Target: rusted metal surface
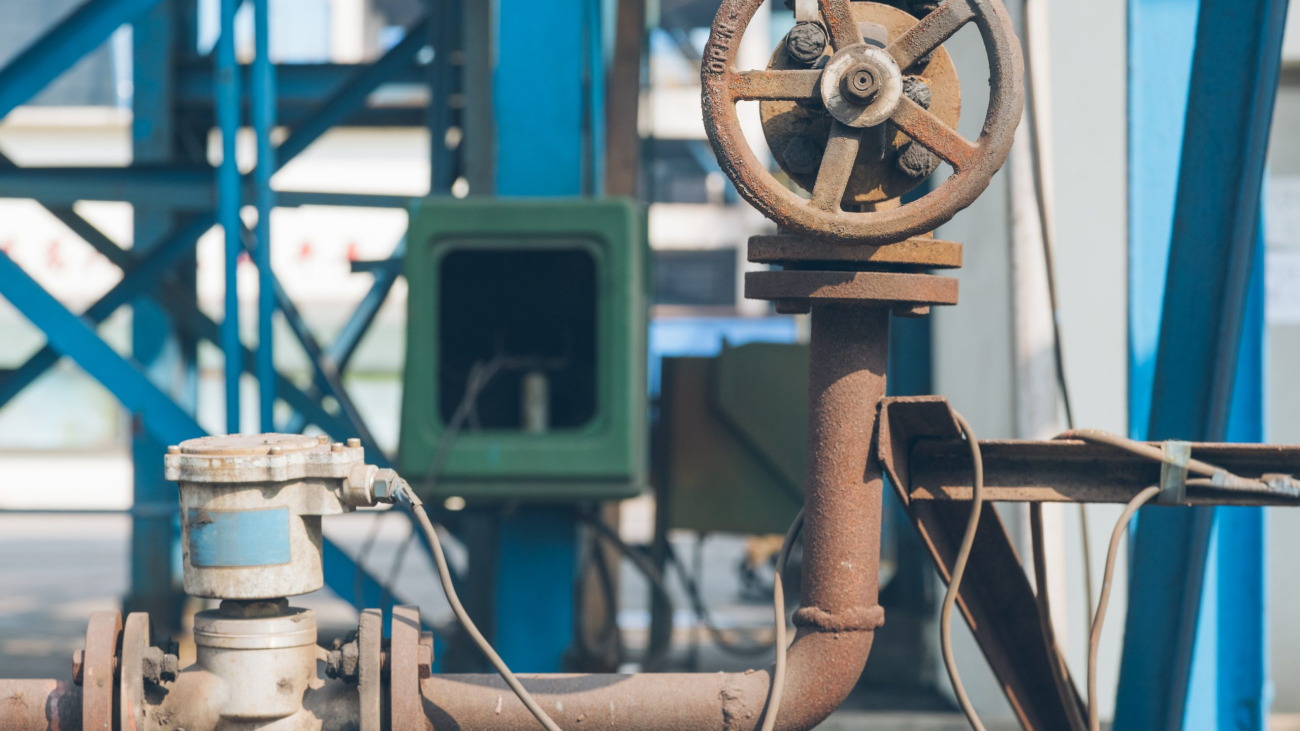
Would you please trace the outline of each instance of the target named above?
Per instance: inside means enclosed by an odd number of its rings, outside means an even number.
[[[419,650],[422,632],[419,608],[414,606],[395,606],[392,610],[392,620],[389,679],[391,731],[424,731],[430,725],[423,709],[420,691]]]
[[[782,300],[808,300],[814,303],[857,303],[870,304],[916,303],[930,305],[951,305],[957,303],[958,281],[952,278],[916,273],[782,270],[747,272],[745,276],[745,297],[753,299]]]
[[[1047,648],[1035,595],[1009,536],[996,510],[983,510],[958,601],[959,607],[1022,726],[1028,731],[1055,731],[1072,728],[1072,720],[1080,717],[1084,707],[1067,669],[1052,661],[1060,655]],[[911,500],[908,486],[913,484],[913,470],[922,464],[909,458],[916,446],[928,439],[958,440],[961,433],[944,398],[934,396],[884,399],[880,404],[880,419],[875,452],[934,560],[941,577],[947,582],[970,513],[968,503]],[[967,447],[964,468],[970,473],[970,455]],[[1063,699],[1060,688],[1067,689],[1068,696]]]
[[[925,237],[916,237],[891,245],[875,247],[847,247],[815,239],[791,235],[777,234],[750,237],[748,244],[748,260],[752,262],[789,266],[801,266],[807,263],[838,264],[889,265],[891,269],[906,269],[959,268],[962,264],[962,244]]]
[[[785,696],[775,727],[781,731],[806,731],[822,721],[843,701],[858,679],[884,615],[877,598],[882,478],[879,465],[869,457],[878,399],[884,395],[889,310],[881,307],[818,305],[813,310],[809,391],[809,422],[801,609],[794,614],[797,636],[789,650]],[[519,676],[560,727],[592,731],[753,731],[761,722],[770,680],[770,669],[743,673]],[[535,726],[535,719],[497,676],[435,675],[421,682],[426,712],[438,730],[511,731]]]
[[[358,673],[357,678],[360,724],[359,731],[381,731],[381,713],[383,685],[381,675],[382,660],[383,618],[381,609],[366,609],[360,613],[358,632]]]
[[[1035,441],[993,440],[980,442],[985,462],[985,500],[1015,502],[1127,503],[1143,489],[1160,482],[1160,463],[1101,445],[1074,440]],[[953,440],[926,440],[916,443],[909,456],[912,464],[909,497],[912,501],[961,502],[971,500],[971,475],[961,473],[961,444]],[[1193,455],[1242,477],[1257,478],[1270,474],[1293,475],[1300,472],[1300,447],[1253,444],[1192,444]],[[1183,505],[1297,505],[1296,498],[1191,487]]]
[[[135,731],[143,728],[144,700],[144,676],[143,669],[146,651],[150,648],[150,625],[149,614],[142,612],[132,612],[127,617],[122,631],[121,669],[119,673],[118,726],[119,731]]]
[[[832,119],[820,107],[821,96],[817,88],[821,71],[808,69],[812,61],[793,58],[787,47],[789,36],[778,45],[769,62],[768,72],[739,72],[731,88],[737,98],[754,98],[759,91],[770,99],[759,103],[764,135],[775,161],[787,175],[805,190],[813,189],[818,162],[824,154]],[[843,200],[845,204],[875,203],[896,198],[914,189],[924,178],[906,175],[895,162],[911,138],[892,127],[883,131],[878,144],[863,144],[854,162]],[[926,63],[907,70],[908,78],[923,79],[931,94],[930,111],[947,126],[955,128],[960,118],[961,104],[960,85],[956,69],[946,49],[940,47],[927,57]],[[898,39],[918,20],[900,8],[873,2],[852,2],[851,7],[855,20],[875,24],[883,28],[888,39]],[[829,48],[824,57],[829,60]]]
[[[895,209],[849,213],[825,201],[838,203],[848,179],[842,168],[851,168],[859,147],[851,141],[836,142],[834,131],[820,166],[836,166],[825,174],[827,191],[819,192],[815,183],[812,198],[823,203],[822,208],[803,199],[776,180],[757,159],[741,132],[735,105],[742,98],[777,99],[778,88],[796,92],[787,99],[807,101],[805,71],[773,71],[747,75],[742,83],[735,67],[739,39],[762,0],[722,0],[706,47],[701,72],[705,126],[722,167],[743,197],[765,215],[791,231],[858,245],[884,245],[932,230],[972,203],[983,191],[1008,154],[1023,105],[1023,64],[1017,39],[1005,10],[997,0],[950,0],[892,43],[886,51],[903,71],[940,44],[967,22],[974,22],[982,35],[990,62],[990,100],[980,137],[973,143],[964,140],[943,121],[903,96],[889,118],[903,131],[955,166],[956,172],[929,195]],[[827,1],[821,6],[837,55],[861,42],[845,0]],[[841,130],[839,138],[851,137]]]
[[[123,627],[121,614],[117,611],[99,611],[91,614],[87,629],[82,671],[82,711],[83,727],[85,731],[114,731],[114,674]]]
[[[59,681],[52,679],[0,679],[0,731],[82,731],[82,689],[69,681]]]

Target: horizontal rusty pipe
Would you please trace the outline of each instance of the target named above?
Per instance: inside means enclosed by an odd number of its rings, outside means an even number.
[[[81,717],[82,699],[81,689],[70,681],[58,681],[51,679],[0,679],[0,731],[82,731]]]
[[[861,674],[883,614],[877,603],[882,481],[879,466],[869,457],[878,400],[884,396],[889,314],[886,308],[843,305],[813,306],[810,362],[808,452],[801,609],[794,614],[799,633],[789,650],[785,694],[777,724],[778,731],[804,731],[818,724],[842,703]],[[760,725],[768,694],[771,670],[724,674],[556,675],[519,676],[522,682],[562,728],[586,731],[751,731]],[[536,727],[537,722],[499,677],[490,675],[436,675],[421,681],[426,713],[438,731],[514,731]]]

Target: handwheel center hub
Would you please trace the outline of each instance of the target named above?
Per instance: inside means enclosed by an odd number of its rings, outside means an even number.
[[[849,126],[860,128],[874,126],[885,122],[895,110],[903,93],[902,75],[892,57],[881,49],[862,44],[843,49],[833,56],[824,69],[820,86],[825,107],[835,119]]]

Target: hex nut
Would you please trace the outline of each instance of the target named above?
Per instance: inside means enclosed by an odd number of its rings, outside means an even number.
[[[177,655],[157,647],[147,647],[142,660],[141,671],[145,679],[155,684],[174,681],[179,671],[179,660]]]
[[[372,465],[359,464],[354,466],[347,478],[343,480],[340,498],[344,503],[356,507],[369,507],[375,505],[376,501],[373,489],[374,475],[379,469]]]
[[[825,32],[819,24],[813,22],[803,21],[796,24],[788,33],[785,40],[786,53],[792,61],[806,66],[812,64],[823,55],[827,44],[827,37]]]

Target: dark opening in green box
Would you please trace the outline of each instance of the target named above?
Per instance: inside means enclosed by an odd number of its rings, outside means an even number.
[[[474,363],[487,364],[496,356],[511,361],[511,367],[500,368],[477,396],[476,418],[482,429],[523,429],[524,376],[539,373],[546,379],[546,425],[548,429],[575,429],[590,423],[597,411],[597,260],[585,248],[556,248],[545,250],[510,249],[490,250],[462,248],[452,240],[440,266],[439,378],[441,419],[447,425],[464,397]]]

